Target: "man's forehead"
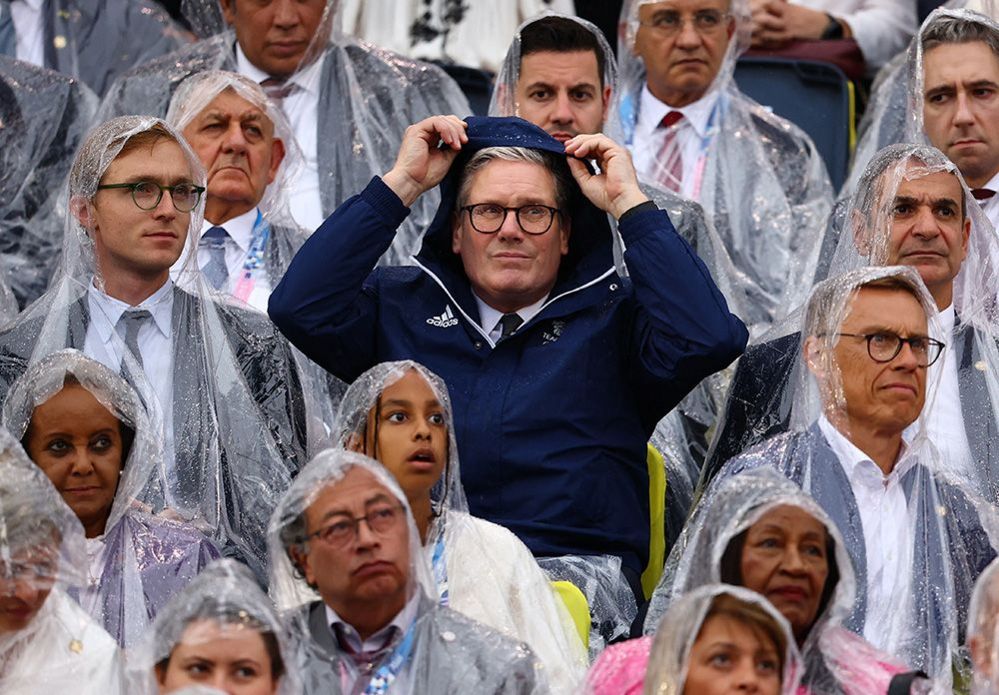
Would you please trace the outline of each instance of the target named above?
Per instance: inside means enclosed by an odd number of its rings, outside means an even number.
[[[191,168],[182,148],[177,142],[166,138],[162,138],[149,145],[142,145],[116,157],[107,168],[103,177],[107,177],[108,173],[146,176],[151,179],[171,180],[192,178]]]
[[[256,104],[234,92],[230,87],[215,96],[202,110],[198,115],[202,118],[212,114],[218,114],[242,119],[255,118],[270,121],[265,112]]]
[[[574,50],[570,51],[538,51],[522,56],[519,84],[523,86],[534,83],[550,83],[567,78],[574,82],[588,82],[598,86],[601,81],[596,53],[592,50]]]
[[[643,19],[652,15],[660,11],[669,11],[692,12],[707,9],[715,9],[723,11],[728,11],[730,4],[729,0],[662,0],[658,2],[643,3],[639,8],[639,17]]]
[[[853,294],[844,321],[844,325],[856,326],[862,323],[865,329],[876,329],[897,330],[901,332],[926,332],[927,320],[925,310],[920,302],[911,292],[899,287],[860,287]]]
[[[896,190],[896,196],[902,196],[914,194],[928,195],[935,198],[948,198],[959,200],[963,195],[963,189],[956,173],[947,169],[930,168],[917,160],[910,159],[906,164],[905,171]]]
[[[958,78],[965,80],[994,80],[999,78],[999,59],[985,41],[975,41],[944,43],[934,46],[923,53],[923,66],[924,78],[931,78],[923,89],[931,89],[939,83],[945,83]],[[956,60],[955,52],[974,59]]]
[[[353,509],[359,509],[372,502],[384,499],[391,501],[396,499],[395,495],[369,471],[356,465],[346,472],[342,478],[324,483],[313,501],[309,506],[309,511],[316,514],[325,515],[341,511],[347,512]]]

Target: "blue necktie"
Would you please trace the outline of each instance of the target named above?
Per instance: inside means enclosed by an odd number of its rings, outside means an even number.
[[[5,55],[16,58],[16,35],[11,8],[11,2],[8,0],[0,0],[0,55]]]
[[[209,261],[202,269],[203,274],[213,288],[217,290],[223,289],[227,286],[229,274],[225,258],[226,242],[230,237],[224,228],[217,226],[213,226],[201,238],[200,246],[208,250],[209,256]]]

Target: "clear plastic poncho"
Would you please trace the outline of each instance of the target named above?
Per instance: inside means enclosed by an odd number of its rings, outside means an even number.
[[[265,540],[267,519],[305,457],[305,411],[300,382],[288,345],[264,314],[218,301],[199,279],[185,290],[168,281],[139,305],[152,314],[145,336],[167,338],[142,362],[126,348],[124,326],[117,326],[127,304],[105,294],[106,278],[97,264],[94,239],[75,215],[68,215],[60,272],[45,295],[0,334],[0,390],[4,396],[11,383],[35,362],[64,347],[77,347],[115,371],[124,371],[150,414],[150,422],[164,424],[156,436],[164,444],[163,465],[139,498],[156,513],[166,509],[195,525],[222,549],[223,555],[245,560],[261,579],[265,576]],[[92,209],[96,188],[128,139],[155,126],[176,138],[195,184],[204,185],[204,170],[179,133],[158,118],[130,116],[104,122],[91,133],[75,159],[69,187],[70,204],[80,209]],[[189,214],[185,245],[194,246],[201,223],[201,209],[197,207]]]
[[[170,101],[170,106],[165,120],[181,132],[210,105],[219,94],[229,90],[263,112],[274,128],[273,138],[283,141],[284,157],[272,181],[266,188],[257,206],[258,213],[242,273],[229,279],[224,293],[266,314],[268,295],[285,274],[291,261],[310,233],[298,225],[292,215],[289,196],[302,165],[302,154],[287,118],[257,83],[237,73],[220,70],[209,70],[191,76],[181,82]],[[315,452],[328,443],[327,428],[335,416],[334,394],[342,393],[343,384],[292,347],[307,402],[309,452]],[[183,287],[190,286],[199,265],[182,256],[175,266],[174,279]]]
[[[543,673],[530,648],[439,604],[436,582],[405,496],[393,477],[379,463],[359,453],[331,448],[314,457],[294,481],[273,515],[268,534],[271,565],[270,593],[279,607],[288,610],[287,621],[296,641],[296,665],[300,672],[306,694],[341,693],[342,660],[350,658],[335,638],[327,620],[326,607],[316,590],[308,586],[301,572],[292,563],[288,551],[294,546],[308,553],[308,544],[324,542],[308,538],[306,511],[323,491],[338,484],[349,473],[360,468],[399,502],[405,512],[409,565],[407,579],[407,600],[415,603],[415,617],[397,647],[374,668],[391,664],[402,644],[410,643],[408,657],[398,665],[394,678],[392,693],[513,693],[548,692]]]
[[[639,29],[639,8],[654,0],[630,0],[622,7],[618,62],[618,86],[606,127],[608,134],[635,150],[659,152],[647,171],[639,163],[639,176],[665,187],[679,187],[681,194],[700,203],[735,268],[731,289],[744,296],[737,304],[747,324],[757,327],[756,333],[805,299],[817,261],[821,235],[831,208],[833,193],[826,168],[813,143],[803,131],[741,93],[734,80],[735,61],[749,46],[751,26],[748,1],[733,0],[728,12],[735,25],[720,69],[699,103],[711,108],[695,167],[686,162],[686,167],[694,173],[678,183],[671,173],[682,164],[683,130],[692,128],[688,118],[671,128],[657,128],[647,143],[636,139],[642,93],[647,81],[643,61],[633,50]],[[675,137],[666,141],[675,128]]]
[[[760,595],[739,587],[722,584],[709,584],[697,587],[672,604],[661,620],[651,648],[643,692],[647,695],[679,695],[683,694],[688,674],[691,651],[708,617],[713,603],[717,597],[726,595],[765,613],[784,632],[785,650],[781,656],[782,666],[780,694],[789,695],[797,693],[801,667],[801,658],[786,620]],[[727,612],[720,615],[728,618]]]
[[[722,482],[696,511],[671,554],[662,578],[651,600],[645,622],[645,633],[654,634],[668,608],[689,592],[701,586],[721,582],[738,583],[742,576],[727,576],[725,564],[733,540],[741,537],[740,547],[745,543],[744,534],[768,512],[782,506],[795,507],[805,512],[825,527],[828,537],[826,548],[833,550],[826,558],[828,574],[819,597],[818,612],[805,638],[797,640],[803,662],[801,682],[810,694],[837,693],[856,695],[886,692],[893,675],[909,670],[877,650],[847,628],[855,612],[863,613],[863,591],[857,604],[856,580],[851,560],[838,527],[813,499],[788,479],[767,467],[749,471]],[[794,570],[787,568],[785,575],[794,577]],[[767,542],[780,543],[769,536]]]
[[[84,84],[55,72],[0,55],[0,241],[4,281],[0,280],[0,322],[5,322],[45,291],[56,263],[64,225],[64,185],[75,153],[92,124],[98,100]]]
[[[431,115],[454,113],[463,118],[471,112],[466,99],[456,83],[440,69],[426,63],[414,61],[346,36],[340,30],[340,1],[328,0],[324,15],[297,72],[286,79],[318,91],[315,151],[305,150],[303,171],[313,169],[318,177],[322,220],[347,199],[365,186],[372,177],[391,170],[406,127]],[[170,96],[181,81],[193,74],[209,70],[236,70],[235,33],[211,17],[217,0],[194,0],[186,6],[192,15],[201,19],[199,35],[209,37],[165,58],[143,65],[124,76],[109,92],[102,110],[105,116],[133,113],[165,114]],[[422,232],[429,224],[440,202],[436,189],[421,197],[383,259],[387,265],[404,264],[418,250]],[[317,226],[292,198],[294,216],[306,228]],[[293,124],[297,114],[285,112]],[[295,181],[302,186],[302,174]]]
[[[999,23],[985,15],[969,9],[940,7],[927,16],[905,52],[901,53],[882,69],[872,87],[870,99],[859,126],[859,140],[852,159],[850,174],[841,192],[841,197],[848,197],[855,192],[866,168],[878,152],[886,146],[898,143],[929,144],[924,131],[923,58],[922,44],[925,31],[939,21],[955,20],[980,24],[999,37]]]
[[[33,693],[70,691],[87,695],[115,695],[123,693],[119,649],[113,639],[67,595],[66,591],[85,582],[87,559],[83,530],[80,523],[39,468],[32,463],[18,443],[6,430],[0,428],[0,586],[5,604],[5,623],[0,629],[0,690],[7,695],[28,695]]]
[[[183,592],[186,585],[208,562],[218,557],[218,549],[198,531],[186,524],[148,513],[140,502],[146,489],[163,465],[162,441],[159,436],[160,428],[152,424],[135,390],[120,376],[102,364],[73,349],[51,353],[32,365],[12,386],[3,405],[3,425],[16,437],[26,439],[35,409],[65,389],[68,380],[74,380],[91,394],[104,408],[133,433],[104,533],[86,541],[88,558],[86,582],[72,592],[81,605],[124,647],[132,646],[172,595]]]
[[[970,592],[977,576],[995,556],[997,526],[994,509],[948,471],[926,433],[925,413],[937,393],[933,372],[912,363],[911,369],[897,362],[872,376],[862,342],[858,343],[856,369],[846,379],[836,356],[840,333],[858,300],[861,285],[892,278],[915,292],[927,321],[927,335],[940,335],[934,302],[914,269],[898,266],[862,268],[820,283],[813,292],[800,333],[787,335],[763,347],[765,368],[787,371],[792,376],[776,398],[790,402],[790,430],[762,442],[725,463],[701,502],[710,505],[726,479],[755,468],[772,467],[809,493],[838,527],[857,576],[857,599],[849,627],[857,629],[870,643],[916,670],[923,670],[936,680],[938,692],[949,692],[952,672],[965,674],[967,665],[962,648]],[[914,409],[920,402],[901,399],[882,404],[879,412],[861,382],[875,392],[890,383],[925,392],[924,417]],[[885,475],[858,441],[889,445],[888,433],[903,435],[890,474]],[[896,317],[870,318],[871,305],[865,303],[870,330],[895,330]],[[851,427],[868,427],[866,418],[883,417],[892,413],[895,420],[869,420],[883,424],[883,430],[851,432]],[[901,433],[910,410],[914,421]],[[894,287],[894,298],[910,294]],[[809,364],[800,357],[807,351]]]
[[[952,175],[960,185],[959,203],[970,226],[966,254],[953,281],[951,306],[941,306],[937,338],[949,346],[942,357],[930,367],[929,378],[939,384],[936,398],[928,401],[924,411],[928,435],[940,454],[940,463],[973,486],[980,495],[994,504],[999,503],[999,382],[990,376],[999,371],[999,238],[953,163],[932,146],[899,144],[883,148],[869,163],[852,198],[837,205],[834,225],[840,229],[837,245],[831,255],[829,275],[837,275],[853,269],[906,261],[919,248],[941,253],[947,250],[946,236],[925,231],[906,213],[895,212],[899,201],[904,203],[925,185],[924,180],[944,174]],[[744,444],[755,443],[763,433],[785,419],[787,395],[779,401],[772,395],[781,388],[771,384],[749,404],[731,404],[738,425],[719,429],[741,437]],[[893,251],[892,229],[906,230],[899,247]],[[744,412],[769,411],[765,421],[752,417],[742,422]],[[941,198],[954,197],[942,187],[937,192]]]
[[[190,35],[177,24],[160,4],[151,0],[57,0],[42,4],[39,20],[41,24],[41,47],[44,66],[81,81],[99,95],[103,95],[117,77],[133,67],[176,50],[190,41]]]
[[[268,663],[260,661],[262,681],[270,681],[274,695],[299,695],[301,691],[299,674],[294,667],[294,654],[284,625],[270,599],[258,586],[253,575],[246,566],[229,559],[213,562],[193,580],[184,591],[177,593],[162,610],[145,633],[142,641],[129,655],[127,674],[129,692],[138,695],[155,695],[161,691],[160,685],[165,678],[173,679],[185,668],[171,663],[178,646],[184,646],[188,659],[199,656],[210,662],[215,661],[215,648],[231,640],[246,658],[255,658],[262,646]],[[227,664],[216,662],[215,667],[223,667]],[[171,681],[171,693],[177,682]],[[185,687],[178,692],[189,692]]]
[[[440,603],[530,646],[546,670],[548,683],[559,692],[574,693],[586,669],[586,655],[571,617],[526,546],[507,529],[470,515],[461,482],[458,451],[454,435],[452,406],[445,382],[420,364],[409,360],[381,363],[362,374],[344,393],[334,429],[334,444],[380,459],[378,431],[391,425],[386,418],[394,416],[393,407],[403,412],[399,405],[383,405],[383,392],[411,372],[416,374],[425,382],[439,405],[447,433],[447,458],[441,475],[430,494],[433,519],[423,546],[432,566]]]
[[[974,671],[971,691],[973,695],[995,695],[999,689],[999,631],[999,560],[994,560],[978,578],[970,601],[966,643],[971,654]]]

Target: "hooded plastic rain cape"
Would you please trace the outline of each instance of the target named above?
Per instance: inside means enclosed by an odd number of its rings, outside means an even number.
[[[530,646],[544,666],[549,684],[559,692],[574,692],[586,668],[585,653],[571,618],[526,546],[505,528],[469,515],[460,479],[459,457],[454,434],[452,407],[445,382],[414,361],[383,362],[364,373],[348,388],[341,403],[333,434],[335,445],[364,452],[383,462],[378,445],[378,432],[391,426],[396,414],[408,419],[401,406],[383,404],[384,391],[412,372],[425,382],[439,405],[447,436],[447,457],[442,474],[430,495],[433,517],[424,546],[424,553],[430,559],[441,603]],[[416,435],[413,444],[420,446],[421,438]]]
[[[134,433],[126,460],[122,461],[121,475],[104,532],[87,541],[87,582],[72,594],[90,614],[125,647],[132,646],[171,596],[183,592],[186,584],[209,562],[219,556],[216,547],[194,528],[180,522],[152,515],[143,510],[139,499],[163,466],[160,428],[152,424],[135,390],[119,375],[79,351],[70,349],[55,352],[34,363],[11,387],[3,406],[3,425],[17,437],[25,439],[35,410],[62,391],[73,379],[123,425]]]
[[[167,669],[176,647],[183,645],[192,653],[210,658],[215,647],[229,640],[253,639],[254,634],[276,646],[275,650],[267,649],[269,656],[276,656],[279,663],[264,664],[266,678],[274,675],[274,695],[301,695],[301,686],[290,641],[285,626],[267,595],[257,585],[253,575],[246,566],[230,559],[213,562],[195,578],[184,591],[177,593],[161,611],[146,632],[142,641],[129,655],[127,674],[130,692],[139,695],[155,695],[161,691],[157,679],[157,667]]]
[[[0,319],[13,318],[19,308],[36,299],[45,291],[57,260],[64,226],[64,184],[75,153],[92,124],[98,100],[83,83],[55,72],[0,55],[0,234],[5,282],[0,281]]]
[[[786,647],[783,655],[780,694],[789,695],[797,692],[801,668],[801,658],[786,620],[760,595],[739,587],[722,584],[708,584],[692,590],[673,604],[663,617],[652,645],[643,692],[647,695],[679,695],[683,692],[688,675],[691,650],[701,631],[708,613],[717,597],[727,595],[763,611],[780,626],[785,638]]]
[[[0,692],[11,695],[26,695],[42,692],[74,692],[86,695],[116,695],[123,693],[120,655],[117,644],[96,622],[67,595],[67,590],[85,583],[87,560],[84,535],[80,523],[39,468],[30,461],[15,439],[5,429],[0,429],[0,586],[7,601],[25,602],[24,610],[38,610],[23,626],[0,633]],[[31,602],[32,595],[42,602],[40,606]]]
[[[919,252],[954,259],[952,267],[931,261],[922,271],[943,305],[934,337],[948,345],[942,357],[929,367],[928,384],[935,384],[934,398],[928,398],[923,413],[928,436],[940,454],[939,463],[972,485],[981,496],[995,504],[999,497],[999,384],[990,375],[999,373],[999,239],[953,164],[940,151],[925,145],[893,145],[882,150],[869,164],[852,198],[837,205],[835,226],[843,231],[830,255],[831,276],[859,268],[899,263],[920,263]],[[724,461],[768,436],[786,430],[801,380],[795,376],[802,366],[796,350],[801,322],[788,321],[751,345],[740,364],[705,472],[707,480]],[[931,224],[913,200],[932,193],[935,220]],[[964,224],[969,225],[966,253],[961,261]],[[956,271],[952,284],[946,281]]]
[[[217,543],[225,555],[245,560],[261,578],[266,576],[264,551],[267,519],[304,458],[305,410],[298,377],[289,348],[264,315],[234,305],[218,303],[198,278],[185,290],[168,281],[138,306],[151,314],[137,332],[139,349],[162,336],[162,349],[143,362],[125,347],[126,330],[121,319],[129,305],[104,293],[107,279],[98,264],[92,233],[73,215],[68,216],[61,269],[47,293],[0,334],[0,388],[5,396],[10,384],[33,363],[66,346],[81,349],[114,371],[125,372],[154,423],[163,422],[155,437],[163,442],[163,466],[139,497],[157,513],[166,508],[191,522]],[[177,139],[194,183],[204,185],[204,171],[179,134],[159,119],[132,116],[112,120],[94,129],[76,158],[70,183],[71,205],[92,210],[98,184],[129,138],[156,126]],[[198,206],[189,215],[185,243],[190,249],[202,224]]]
[[[439,604],[437,586],[406,498],[392,476],[375,461],[355,452],[333,449],[318,454],[300,473],[273,514],[268,535],[271,564],[271,593],[279,607],[288,608],[287,620],[296,641],[296,662],[307,694],[341,693],[341,674],[347,667],[344,660],[349,658],[334,636],[327,619],[326,607],[292,563],[287,552],[293,545],[308,553],[308,544],[325,542],[308,538],[306,511],[323,491],[338,484],[352,469],[361,468],[398,501],[405,513],[409,563],[407,582],[408,601],[415,602],[415,617],[399,645],[410,644],[408,656],[396,665],[392,693],[523,693],[548,692],[543,675],[530,648]],[[376,668],[392,663],[393,650]]]
[[[852,614],[863,612],[863,591],[858,604],[853,565],[841,534],[833,521],[809,495],[774,470],[763,467],[726,480],[696,511],[670,555],[663,577],[651,600],[645,623],[646,634],[654,634],[669,607],[689,592],[701,586],[720,582],[739,583],[741,576],[726,576],[723,559],[731,544],[770,511],[782,506],[797,507],[825,526],[829,541],[821,551],[832,550],[825,558],[828,575],[819,596],[811,596],[818,601],[818,613],[805,638],[797,641],[803,660],[801,683],[811,694],[842,693],[853,695],[887,691],[892,676],[908,669],[878,651],[844,626],[850,624]]]
[[[651,183],[677,191],[702,205],[738,275],[733,290],[746,297],[737,306],[758,332],[799,304],[807,294],[819,250],[819,239],[829,213],[833,194],[825,166],[810,139],[799,128],[775,115],[739,91],[733,78],[735,61],[749,45],[750,26],[748,1],[733,0],[729,12],[734,28],[720,69],[699,103],[711,110],[698,151],[696,167],[687,161],[682,169],[696,172],[680,181],[672,174],[679,168],[683,158],[681,130],[694,128],[688,117],[670,128],[656,128],[645,142],[638,129],[641,103],[646,85],[646,71],[642,60],[634,51],[641,7],[653,0],[630,0],[621,9],[622,38],[618,56],[618,87],[605,131],[620,142],[626,143],[636,156],[639,175]],[[645,168],[639,152],[659,152]]]
[[[857,576],[857,599],[849,627],[858,629],[873,645],[936,679],[939,692],[949,691],[952,666],[958,674],[967,668],[960,650],[972,585],[980,572],[995,556],[996,521],[993,510],[941,465],[940,456],[927,435],[925,417],[916,419],[903,436],[899,453],[888,476],[851,440],[849,413],[868,407],[863,395],[857,396],[858,379],[870,378],[870,372],[850,372],[849,382],[836,358],[836,343],[852,338],[830,338],[840,334],[858,295],[855,289],[870,282],[891,279],[915,291],[927,317],[928,335],[938,334],[938,319],[933,301],[914,270],[905,266],[868,267],[825,281],[816,287],[801,333],[789,336],[792,378],[790,431],[766,440],[726,463],[703,498],[709,508],[725,479],[754,468],[772,467],[811,494],[840,530]],[[932,372],[927,380],[914,360],[911,370],[897,373],[899,383],[925,382],[926,402],[931,404],[936,393]],[[812,368],[823,377],[814,378],[800,356],[809,336],[820,342],[806,344],[814,351]],[[907,405],[904,400],[892,405],[896,417],[891,426],[903,428],[902,419],[919,401]],[[902,361],[889,368],[902,370]]]
[[[431,115],[453,113],[463,118],[471,109],[456,83],[437,67],[409,59],[341,34],[339,1],[329,0],[318,28],[298,70],[284,81],[318,96],[315,149],[303,146],[304,163],[291,194],[292,210],[300,224],[311,231],[351,195],[362,189],[372,176],[387,172],[392,167],[405,128]],[[105,116],[133,113],[165,114],[170,97],[181,81],[191,75],[208,70],[236,70],[235,33],[224,26],[217,15],[215,0],[194,0],[187,8],[197,19],[202,40],[174,54],[139,67],[119,80],[106,98],[103,110]],[[440,197],[433,191],[421,198],[384,260],[392,264],[405,263],[418,249],[420,234],[432,218]],[[317,176],[321,213],[318,219],[306,213],[302,202],[306,174]],[[293,126],[300,113],[285,112]]]

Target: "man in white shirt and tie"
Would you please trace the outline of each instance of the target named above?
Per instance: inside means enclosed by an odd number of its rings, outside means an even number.
[[[745,287],[739,289],[748,297],[742,312],[762,328],[783,312],[803,301],[804,289],[796,278],[812,276],[818,257],[818,240],[831,208],[832,192],[826,167],[806,133],[745,96],[734,82],[735,61],[746,46],[744,39],[750,21],[744,5],[726,0],[635,0],[625,20],[624,43],[618,55],[618,85],[608,123],[608,133],[630,147],[638,174],[646,181],[701,203]]]
[[[258,84],[236,73],[209,70],[186,79],[174,95],[167,120],[180,130],[207,170],[207,185],[204,220],[197,249],[196,267],[189,263],[186,252],[174,265],[170,274],[183,286],[186,281],[185,272],[197,268],[212,288],[265,312],[270,291],[308,235],[295,224],[288,209],[288,197],[293,192],[289,179],[301,159],[287,120]]]
[[[927,139],[956,164],[994,227],[999,227],[999,132],[999,27],[982,17],[980,21],[966,21],[960,18],[943,16],[929,23],[921,32],[923,55],[923,124]]]

